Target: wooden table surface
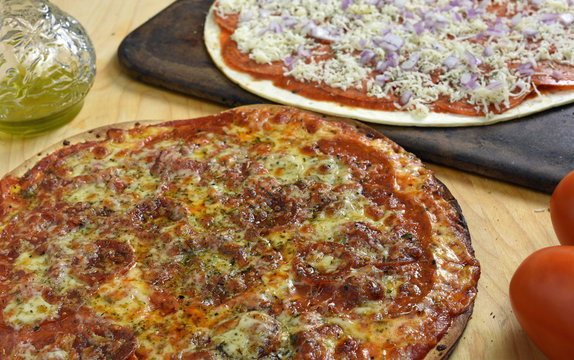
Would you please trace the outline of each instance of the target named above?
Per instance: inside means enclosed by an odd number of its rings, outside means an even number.
[[[548,209],[549,195],[432,164],[427,164],[448,187],[459,201],[469,226],[475,251],[482,267],[482,273],[479,283],[479,291],[472,317],[451,359],[544,359],[544,357],[522,331],[515,318],[509,302],[508,287],[512,274],[523,259],[536,249],[558,244],[552,228]],[[87,96],[83,109],[71,123],[46,135],[28,139],[0,136],[0,173],[4,174],[41,150],[68,137],[92,128],[120,122],[138,120],[166,120],[187,118],[211,114],[224,110],[221,106],[149,86],[138,82],[123,73],[117,59],[117,49],[123,38],[140,25],[169,5],[172,0],[53,0],[52,2],[79,20],[87,30],[94,44],[97,55],[97,73],[94,85]]]

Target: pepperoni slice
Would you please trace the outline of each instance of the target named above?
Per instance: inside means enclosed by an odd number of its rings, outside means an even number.
[[[334,355],[335,359],[340,360],[365,360],[370,359],[370,355],[368,349],[366,349],[360,341],[350,336],[348,336],[339,341],[335,348]]]
[[[328,284],[346,275],[357,261],[352,253],[340,244],[332,242],[321,242],[308,245],[301,249],[293,262],[294,269],[298,277],[303,281],[310,284]]]
[[[184,205],[176,200],[166,197],[160,197],[153,199],[146,199],[136,205],[130,213],[130,217],[133,223],[139,224],[158,219],[165,218],[174,221],[178,221],[184,218],[188,212]]]
[[[224,17],[219,16],[215,16],[215,19],[218,25],[221,27],[226,31],[231,33],[232,32],[236,29],[239,21],[239,15],[228,15]]]
[[[343,337],[343,330],[340,326],[332,324],[326,324],[318,327],[301,331],[293,335],[294,340],[295,354],[294,358],[298,360],[305,360],[334,359],[341,360],[345,359],[366,360],[370,358],[371,354],[361,341],[350,336]],[[334,344],[334,347],[327,347],[326,344]]]
[[[360,255],[367,263],[371,263],[377,266],[382,266],[392,264],[402,264],[414,262],[420,259],[427,254],[423,243],[417,239],[415,235],[399,227],[400,224],[396,224],[391,233],[385,233],[375,228],[367,223],[359,222],[354,222],[345,225],[341,233],[344,238],[344,241],[355,253]]]
[[[17,359],[19,354],[26,352],[30,353],[34,358],[40,358],[56,350],[64,352],[69,359],[122,360],[127,359],[134,353],[137,343],[132,331],[96,316],[87,310],[83,310],[52,322],[45,323],[35,328],[16,331],[8,327],[0,326],[0,354],[7,354],[7,359]]]
[[[545,62],[537,64],[539,65],[532,77],[532,82],[538,86],[547,86],[553,89],[562,89],[574,87],[574,66],[558,64],[549,64]]]
[[[248,53],[244,53],[239,50],[235,42],[230,37],[230,33],[224,33],[222,43],[222,55],[228,65],[233,68],[242,71],[250,73],[256,76],[272,78],[282,76],[284,70],[281,62],[275,62],[268,64],[259,64],[250,58]],[[229,62],[228,59],[234,59],[233,62]]]
[[[83,247],[73,259],[71,273],[81,280],[91,285],[96,285],[114,277],[125,273],[135,264],[135,255],[134,250],[129,244],[111,240],[99,240],[84,247]]]
[[[344,309],[350,309],[367,301],[373,300],[385,302],[386,316],[391,317],[403,315],[413,310],[424,296],[429,292],[433,283],[434,269],[432,264],[424,262],[401,265],[386,266],[380,269],[373,266],[362,267],[359,272],[342,280],[338,288],[334,293],[334,303]]]
[[[160,289],[153,289],[150,296],[150,302],[164,315],[168,315],[176,312],[179,308],[179,304],[175,296],[171,295]]]
[[[234,242],[228,233],[209,233],[191,234],[185,241],[178,245],[174,244],[168,248],[175,256],[158,258],[155,253],[147,253],[144,248],[137,248],[141,257],[151,261],[139,264],[145,280],[170,296],[182,296],[195,298],[200,302],[212,304],[220,304],[243,293],[249,289],[260,284],[262,276],[274,270],[285,261],[280,252],[274,249],[269,242],[256,239],[247,247]]]
[[[289,195],[289,190],[288,186],[284,186],[271,179],[264,179],[253,183],[246,186],[237,215],[231,219],[239,225],[256,229],[263,234],[274,231],[280,230],[292,225],[301,218],[303,209],[302,200]]]
[[[184,171],[195,172],[202,175],[207,169],[206,164],[195,160],[185,158],[184,153],[183,155],[179,149],[165,149],[160,151],[150,168],[150,175],[159,176],[163,175],[168,177],[179,171]]]
[[[479,106],[462,101],[451,101],[446,98],[442,97],[433,103],[433,111],[471,116],[480,116],[485,114],[484,108]],[[525,93],[520,96],[511,96],[507,105],[502,104],[497,108],[493,106],[489,106],[488,110],[493,113],[496,114],[502,113],[521,104],[532,93]]]

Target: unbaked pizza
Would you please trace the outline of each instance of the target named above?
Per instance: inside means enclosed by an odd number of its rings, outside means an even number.
[[[418,159],[369,127],[280,106],[240,107],[208,117],[155,124],[138,124],[92,131],[62,145],[4,176],[0,182],[0,359],[439,359],[448,354],[461,334],[472,311],[480,271],[461,210],[450,193]]]
[[[574,101],[574,5],[571,0],[498,1],[442,0],[435,1],[413,0],[216,0],[210,10],[205,25],[205,42],[212,59],[227,77],[246,89],[269,100],[330,114],[389,124],[427,126],[481,125],[514,118]]]

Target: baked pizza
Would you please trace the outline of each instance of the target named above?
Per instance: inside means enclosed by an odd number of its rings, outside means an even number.
[[[372,122],[400,125],[435,126],[481,125],[515,118],[574,101],[574,8],[570,0],[499,1],[441,0],[436,1],[414,0],[300,0],[216,0],[211,8],[205,23],[205,43],[214,62],[227,77],[249,91],[273,101],[333,115],[344,116]]]
[[[251,106],[197,119],[99,129],[59,146],[30,166],[23,165],[0,180],[0,359],[439,359],[448,354],[461,334],[472,311],[480,270],[461,211],[452,195],[417,158],[372,129],[362,125],[279,106]]]

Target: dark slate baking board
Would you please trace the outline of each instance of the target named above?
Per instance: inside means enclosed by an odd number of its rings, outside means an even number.
[[[562,177],[574,168],[574,104],[520,119],[482,127],[436,128],[403,127],[376,125],[372,126],[424,160],[471,172],[545,192],[550,193]],[[224,77],[211,61],[203,43],[203,26],[205,15],[213,0],[178,0],[128,35],[120,45],[118,52],[120,62],[127,73],[144,82],[229,106],[270,102],[247,92]]]

